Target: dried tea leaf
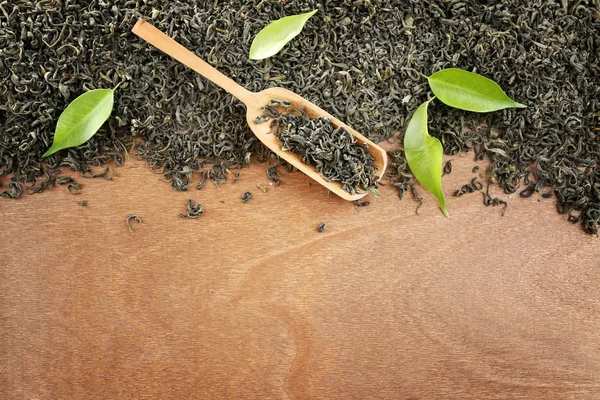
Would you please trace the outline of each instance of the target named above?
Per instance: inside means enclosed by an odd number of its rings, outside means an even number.
[[[305,24],[310,17],[315,14],[318,10],[313,10],[311,12],[285,17],[271,23],[264,28],[257,34],[252,43],[250,50],[249,58],[256,60],[264,59],[272,56],[279,52],[287,43],[301,32]]]
[[[421,185],[431,192],[436,198],[444,215],[449,218],[449,215],[447,211],[441,185],[442,172],[442,161],[443,149],[439,140],[428,135],[427,120],[427,109],[431,100],[429,100],[419,106],[413,115],[408,125],[404,139],[404,149],[407,162],[412,172]]]
[[[491,80],[475,73],[455,68],[450,68],[439,71],[428,78],[429,84],[432,91],[439,100],[452,107],[468,111],[479,112],[488,112],[495,111],[507,108],[526,108],[527,106],[514,101],[507,96],[498,84]]]
[[[47,157],[62,149],[80,145],[84,143],[92,137],[109,117],[112,111],[114,100],[114,91],[111,89],[95,89],[87,92],[81,95],[71,102],[59,117],[56,128],[53,143],[51,147],[42,157]]]

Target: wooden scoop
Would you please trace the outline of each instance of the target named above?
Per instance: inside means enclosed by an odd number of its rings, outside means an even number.
[[[309,118],[324,116],[331,118],[333,126],[346,128],[356,139],[357,143],[361,145],[365,143],[369,145],[368,150],[375,160],[375,164],[378,168],[376,172],[379,180],[387,167],[387,156],[385,151],[369,140],[322,109],[285,88],[270,88],[254,94],[221,73],[171,38],[144,20],[139,18],[132,32],[141,38],[222,88],[244,103],[247,109],[247,121],[250,127],[259,140],[277,155],[337,195],[347,200],[357,200],[364,197],[367,193],[353,195],[343,190],[341,183],[336,181],[328,182],[313,166],[305,164],[298,155],[281,149],[281,143],[275,134],[270,134],[270,123],[256,124],[255,118],[264,114],[261,107],[266,105],[272,100],[288,100],[296,107],[304,106],[304,110]]]

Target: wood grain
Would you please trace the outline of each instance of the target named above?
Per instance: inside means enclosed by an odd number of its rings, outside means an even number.
[[[505,217],[499,208],[484,208],[480,193],[457,198],[451,194],[471,178],[472,156],[454,158],[454,171],[443,180],[452,219],[445,220],[430,195],[416,216],[416,202],[408,195],[400,202],[390,186],[382,188],[383,198],[356,212],[352,204],[331,196],[300,173],[284,174],[282,185],[262,193],[255,184],[267,184],[264,164],[244,170],[241,180],[217,188],[209,182],[203,190],[178,193],[140,162],[129,160],[113,181],[85,180],[83,193],[74,197],[61,188],[16,200],[0,199],[4,241],[0,264],[0,399],[600,399],[600,249],[597,238],[585,234],[556,213],[553,199],[511,197]],[[177,218],[189,197],[205,205],[206,215],[196,220]],[[134,234],[128,231],[124,220],[132,212],[144,220],[133,224]],[[243,191],[252,191],[254,198],[244,205],[240,198]],[[323,234],[315,230],[322,220],[329,225]],[[88,206],[78,206],[78,199],[88,199]]]

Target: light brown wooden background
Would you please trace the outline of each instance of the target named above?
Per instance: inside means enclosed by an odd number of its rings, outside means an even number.
[[[452,219],[446,221],[429,195],[418,217],[410,194],[401,202],[389,185],[382,190],[383,198],[357,212],[352,204],[326,195],[326,191],[299,173],[284,174],[282,185],[263,194],[255,185],[267,183],[264,164],[243,171],[242,180],[218,188],[209,182],[203,190],[178,193],[140,162],[129,160],[113,181],[85,180],[82,195],[72,196],[63,188],[13,201],[0,198],[3,238],[0,260],[0,399],[565,399],[600,399],[600,246],[597,238],[585,234],[556,213],[553,199],[521,199],[514,195],[504,218],[500,208],[484,208],[479,192],[457,199],[450,194],[472,178],[473,156],[454,157],[454,172],[443,179]],[[177,218],[189,197],[204,204],[207,214],[195,220]],[[125,225],[125,216],[134,212],[144,220],[130,234]],[[239,196],[249,189],[255,198],[243,205]],[[329,223],[325,233],[315,231],[321,221]],[[77,199],[88,199],[88,207],[78,206]]]

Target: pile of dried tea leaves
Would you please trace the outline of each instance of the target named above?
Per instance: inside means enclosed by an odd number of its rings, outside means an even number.
[[[0,1],[0,174],[14,177],[3,189],[6,196],[16,197],[21,190],[36,192],[52,185],[57,177],[53,170],[63,164],[92,176],[90,168],[113,160],[118,166],[131,148],[154,169],[163,172],[177,190],[187,190],[194,172],[212,162],[218,165],[200,176],[220,183],[231,169],[246,165],[254,155],[269,162],[268,175],[278,181],[277,161],[254,139],[245,122],[245,108],[229,95],[129,33],[138,17],[143,17],[253,92],[277,85],[295,91],[377,142],[403,129],[415,108],[430,96],[426,81],[408,67],[427,75],[451,66],[476,72],[496,81],[513,98],[530,108],[480,115],[447,108],[430,116],[430,133],[440,139],[447,154],[473,149],[478,158],[489,157],[492,161],[491,174],[507,193],[514,192],[526,180],[526,196],[537,191],[556,193],[558,209],[575,222],[581,221],[587,232],[596,233],[600,223],[599,121],[600,103],[600,5],[598,0],[559,1],[545,0],[516,1],[510,0],[363,0],[317,1],[233,0],[224,2],[204,1],[49,1]],[[68,103],[84,91],[95,88],[111,88],[124,81],[116,92],[115,109],[106,126],[85,145],[53,155],[43,164],[40,157],[50,146],[57,118]],[[318,9],[301,34],[274,57],[261,61],[247,60],[252,38],[268,23],[280,17]],[[412,185],[400,151],[392,172],[401,191]]]

